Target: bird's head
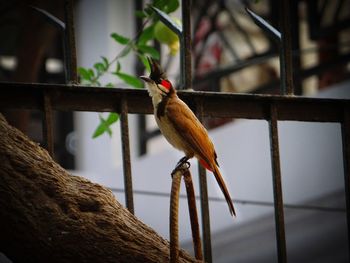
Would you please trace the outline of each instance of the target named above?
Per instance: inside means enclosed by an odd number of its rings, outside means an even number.
[[[174,89],[171,83],[167,78],[166,74],[165,73],[157,62],[151,58],[148,58],[149,63],[151,68],[151,72],[149,76],[140,76],[140,77],[145,83],[148,90],[150,96],[157,102],[161,101],[163,98],[169,96],[169,95],[174,93]]]

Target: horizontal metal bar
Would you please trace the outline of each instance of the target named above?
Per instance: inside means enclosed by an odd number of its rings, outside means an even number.
[[[196,76],[193,82],[196,86],[200,83],[219,78],[226,77],[227,75],[235,73],[246,68],[246,67],[253,66],[265,63],[269,60],[276,57],[278,55],[270,51],[265,52],[267,53],[257,55],[246,59],[235,64],[219,67],[221,68],[214,69],[207,73],[203,76]]]
[[[297,204],[287,203],[283,202],[283,208],[286,209],[303,210],[318,211],[332,213],[346,213],[346,208],[339,206],[323,206],[308,204]],[[236,198],[232,201],[236,204],[265,207],[273,207],[275,202],[267,201],[254,200],[242,199],[238,199]],[[137,190],[133,190],[134,195],[141,195],[148,196],[157,197],[170,198],[170,193],[152,191],[144,190],[139,190],[135,189]],[[226,203],[226,200],[224,198],[218,197],[209,196],[208,199],[209,202],[222,202]],[[117,188],[109,187],[110,190],[115,193],[125,193],[125,188]],[[187,199],[187,194],[180,194],[180,199]],[[201,196],[197,195],[195,197],[196,200],[200,200]]]
[[[202,103],[204,116],[226,117],[252,119],[269,119],[269,107],[273,102],[278,112],[278,120],[312,121],[319,122],[341,122],[343,118],[343,107],[350,107],[350,100],[342,99],[306,98],[307,97],[289,96],[245,94],[205,92],[179,91],[178,94],[192,109],[196,109],[197,103]],[[42,97],[46,91],[50,96],[53,110],[68,111],[118,112],[120,112],[123,95],[128,102],[128,113],[150,114],[154,113],[150,98],[146,90],[128,89],[116,89],[66,85],[46,84],[12,83],[0,82],[0,87],[2,91],[0,94],[0,108],[15,109],[42,109]]]

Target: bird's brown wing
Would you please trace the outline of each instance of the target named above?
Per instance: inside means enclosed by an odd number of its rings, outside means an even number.
[[[216,154],[215,153],[214,147],[210,139],[206,130],[194,114],[190,109],[184,102],[177,98],[178,99],[173,100],[169,100],[166,110],[166,115],[169,120],[172,124],[178,133],[193,151],[196,155],[205,161],[210,165],[215,161]]]
[[[214,174],[217,181],[224,195],[229,207],[230,213],[235,216],[235,211],[231,197],[223,179],[217,166],[216,165],[216,155],[214,147],[210,139],[206,130],[193,113],[185,103],[179,99],[175,100],[169,100],[166,110],[166,115],[169,121],[170,121],[177,132],[200,159],[200,161],[204,161],[204,166],[210,166],[206,168],[211,170]]]

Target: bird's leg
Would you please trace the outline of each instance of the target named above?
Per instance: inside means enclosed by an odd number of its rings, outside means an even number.
[[[186,164],[187,165],[187,169],[190,168],[190,163],[188,162],[189,158],[190,157],[185,156],[181,158],[178,162],[176,166],[172,172],[171,175],[173,176],[175,172],[181,168],[183,164]]]

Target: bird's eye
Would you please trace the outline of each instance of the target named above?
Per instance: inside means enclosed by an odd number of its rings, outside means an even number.
[[[162,79],[160,84],[168,90],[171,90],[169,89],[173,86],[172,85],[169,80]]]

